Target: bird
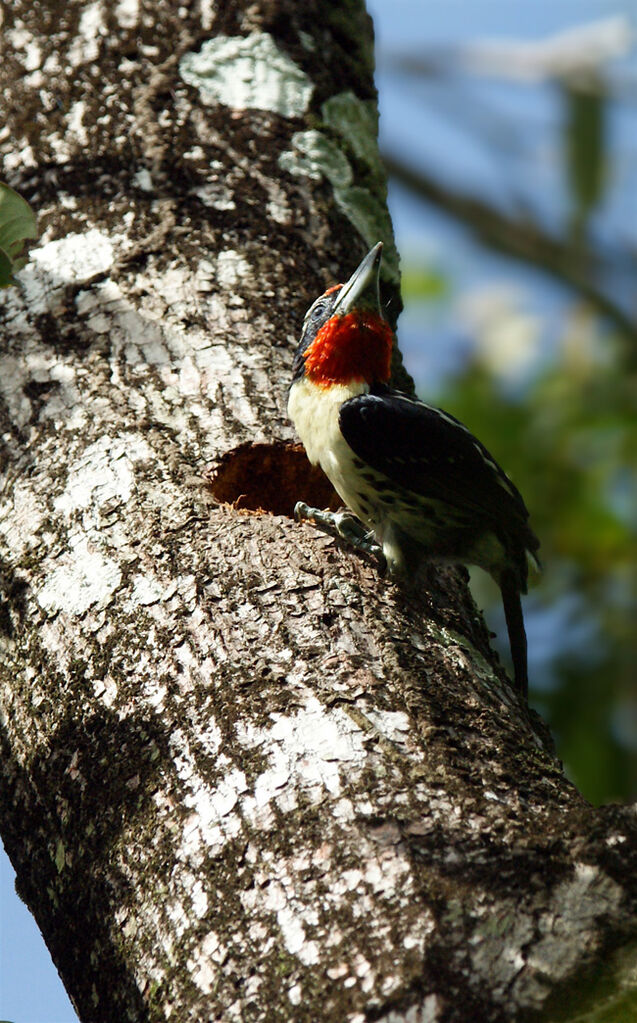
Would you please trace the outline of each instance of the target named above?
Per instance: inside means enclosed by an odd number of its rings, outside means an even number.
[[[374,245],[346,283],[332,286],[315,300],[306,313],[294,358],[287,410],[311,463],[321,467],[348,510],[332,515],[298,501],[295,515],[334,529],[363,548],[381,551],[391,577],[415,582],[423,562],[476,565],[488,572],[500,587],[514,670],[514,684],[524,701],[528,700],[527,642],[520,596],[527,592],[529,565],[539,570],[539,541],[529,525],[529,513],[521,494],[484,445],[454,416],[390,385],[393,331],[381,308],[379,282],[383,244]]]

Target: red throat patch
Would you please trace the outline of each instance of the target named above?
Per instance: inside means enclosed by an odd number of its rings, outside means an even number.
[[[305,354],[305,370],[309,379],[320,386],[358,382],[384,382],[389,381],[393,335],[387,322],[375,312],[355,310],[343,316],[333,316],[321,328]]]

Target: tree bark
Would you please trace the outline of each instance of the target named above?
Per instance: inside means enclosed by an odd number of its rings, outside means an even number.
[[[634,808],[591,808],[564,777],[544,726],[515,698],[459,571],[427,572],[419,588],[404,593],[361,558],[291,519],[293,501],[329,495],[296,448],[284,408],[294,343],[306,305],[329,283],[343,278],[379,236],[389,243],[385,291],[397,312],[397,275],[375,138],[371,25],[360,2],[248,2],[38,4],[16,0],[4,12],[2,76],[7,112],[1,140],[5,177],[39,212],[42,235],[16,290],[3,302],[0,377],[3,487],[0,504],[0,801],[3,840],[16,870],[20,893],[33,912],[80,1017],[86,1023],[177,1020],[418,1021],[516,1020],[536,1011],[551,1019],[635,1000],[637,831]]]

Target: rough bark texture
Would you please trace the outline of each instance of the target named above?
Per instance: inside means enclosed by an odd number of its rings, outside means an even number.
[[[80,1018],[87,1023],[178,1020],[419,1021],[515,1020],[541,1010],[547,1018],[594,1018],[619,1019],[635,995],[637,831],[634,809],[589,807],[565,778],[542,727],[515,699],[459,572],[429,573],[419,595],[402,593],[364,561],[287,516],[294,496],[312,500],[317,485],[284,441],[292,439],[284,404],[294,341],[305,306],[325,284],[349,273],[369,243],[388,233],[382,178],[373,142],[371,26],[360,3],[237,2],[77,4],[15,0],[4,9],[0,71],[4,93],[3,176],[39,209],[42,236],[16,290],[3,301],[0,376],[3,487],[0,504],[1,836]],[[270,469],[255,478],[251,442]],[[212,463],[219,493],[212,498],[204,478]],[[388,296],[397,281],[390,250]]]

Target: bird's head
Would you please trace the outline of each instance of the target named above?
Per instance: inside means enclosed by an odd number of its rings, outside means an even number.
[[[346,283],[330,288],[312,304],[305,317],[300,341],[295,356],[293,368],[293,381],[304,376],[318,386],[329,387],[335,384],[365,383],[370,384],[389,381],[393,333],[381,310],[379,292],[379,273],[382,254],[382,242],[378,242],[370,251]]]

